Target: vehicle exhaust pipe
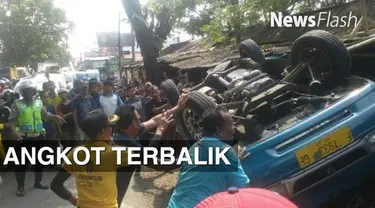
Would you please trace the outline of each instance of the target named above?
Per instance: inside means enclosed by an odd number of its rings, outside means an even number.
[[[375,37],[373,37],[369,39],[356,44],[352,45],[348,47],[347,48],[347,49],[349,52],[353,52],[367,45],[375,44]]]

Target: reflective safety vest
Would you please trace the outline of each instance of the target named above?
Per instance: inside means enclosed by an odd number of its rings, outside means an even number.
[[[34,100],[32,106],[28,106],[24,101],[16,101],[17,110],[18,114],[18,126],[21,132],[24,133],[39,133],[44,132],[42,117],[42,113],[43,105],[41,100]]]

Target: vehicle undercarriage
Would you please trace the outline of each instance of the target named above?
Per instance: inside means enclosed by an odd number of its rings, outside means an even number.
[[[203,82],[189,89],[189,98],[186,109],[178,115],[178,119],[180,130],[185,137],[195,141],[199,140],[201,136],[201,117],[206,109],[219,105],[228,109],[234,120],[237,131],[235,137],[242,145],[246,145],[269,138],[277,133],[286,129],[327,107],[354,90],[359,88],[367,83],[366,79],[351,74],[351,57],[345,45],[333,35],[325,31],[313,30],[303,35],[295,41],[290,50],[278,52],[269,52],[265,55],[259,46],[253,41],[249,39],[242,42],[239,47],[241,58],[237,61],[228,61],[218,65],[209,71]],[[162,85],[162,89],[168,100],[172,105],[176,103],[179,93],[172,80],[167,80]],[[278,61],[285,58],[287,64],[274,64],[275,60]]]

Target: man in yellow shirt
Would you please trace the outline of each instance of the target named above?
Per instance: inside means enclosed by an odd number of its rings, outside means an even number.
[[[62,101],[62,100],[58,95],[57,96],[55,91],[54,91],[50,91],[49,95],[50,97],[48,99],[48,104],[51,104],[55,106],[55,107],[61,103]]]
[[[55,107],[62,102],[62,99],[57,95],[55,91],[56,87],[55,83],[53,81],[49,81],[44,83],[43,84],[43,91],[49,92],[48,93],[49,97],[48,100],[48,104],[54,105]]]
[[[90,157],[90,162],[86,165],[79,165],[73,161],[74,150],[79,147],[77,147],[68,153],[67,157],[72,164],[63,163],[62,167],[53,180],[51,184],[51,189],[61,198],[69,201],[73,204],[81,208],[118,208],[117,199],[116,176],[116,169],[121,166],[127,166],[127,152],[121,151],[122,164],[117,166],[117,152],[111,149],[114,147],[110,145],[112,132],[106,114],[100,110],[95,110],[88,114],[82,123],[82,131],[91,139],[84,145],[90,152],[91,147],[98,147],[105,148],[105,150],[100,152],[100,165],[96,165],[96,152],[91,152]],[[65,188],[63,184],[70,176],[72,173],[75,177],[78,194],[78,199],[72,195],[70,191]],[[86,157],[84,151],[79,151],[77,158],[83,162]]]

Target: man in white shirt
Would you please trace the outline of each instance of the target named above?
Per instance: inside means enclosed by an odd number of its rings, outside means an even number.
[[[117,107],[123,104],[123,103],[119,96],[113,92],[113,84],[112,80],[106,80],[103,82],[104,88],[103,93],[100,97],[99,100],[101,105],[104,112],[108,117],[113,116],[114,113]]]

